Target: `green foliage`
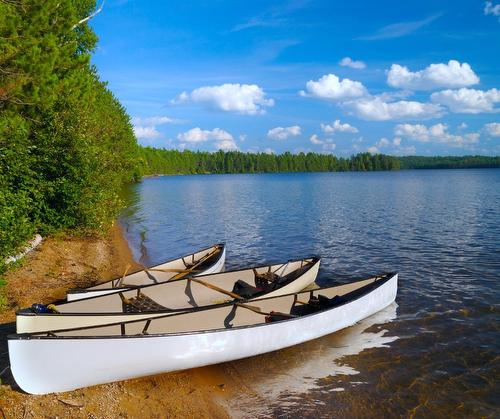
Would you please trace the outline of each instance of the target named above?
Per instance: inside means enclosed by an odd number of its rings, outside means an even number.
[[[123,183],[137,178],[137,145],[128,116],[121,105],[101,81],[90,64],[90,55],[97,42],[96,36],[87,24],[73,26],[95,9],[95,0],[75,0],[14,1],[0,2],[0,261],[13,252],[37,231],[43,234],[56,232],[68,228],[93,231],[101,229],[115,217],[122,204],[118,194]]]
[[[408,156],[404,157],[400,157],[401,169],[448,169],[471,168],[496,168],[500,167],[500,157],[498,156],[491,157],[485,156],[439,156],[435,157],[413,156]]]
[[[317,172],[350,171],[399,170],[399,162],[397,158],[384,155],[372,155],[368,153],[359,154],[348,159],[341,158],[328,154],[305,153],[293,154],[287,152],[279,155],[262,153],[244,153],[236,151],[223,152],[219,151],[215,153],[169,150],[146,147],[141,147],[139,152],[142,171],[144,175],[165,174],[190,174],[213,173],[262,173],[285,172]]]

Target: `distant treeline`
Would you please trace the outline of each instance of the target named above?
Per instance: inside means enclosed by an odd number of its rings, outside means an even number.
[[[500,168],[500,156],[489,157],[485,156],[446,156],[440,157],[408,156],[406,157],[399,157],[400,165],[401,169],[447,169],[470,168]]]
[[[339,158],[331,154],[303,153],[294,154],[287,152],[279,155],[262,153],[245,153],[237,151],[220,151],[212,153],[199,151],[185,151],[158,149],[149,147],[141,147],[139,153],[141,157],[141,167],[143,175],[168,174],[236,173],[264,173],[287,172],[320,172],[353,171],[398,170],[400,167],[399,160],[395,157],[380,154],[374,155],[363,153],[347,158]]]
[[[99,78],[90,62],[90,57],[98,39],[85,19],[95,10],[95,0],[27,0],[23,1],[0,1],[0,269],[5,256],[11,254],[36,232],[46,234],[68,229],[93,232],[102,230],[114,220],[122,206],[119,194],[123,184],[137,177],[137,143],[127,114],[122,106]]]

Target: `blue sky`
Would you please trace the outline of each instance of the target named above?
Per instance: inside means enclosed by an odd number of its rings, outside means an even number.
[[[285,0],[281,1],[197,0],[183,2],[107,0],[101,13],[91,21],[100,39],[93,61],[102,77],[130,113],[139,143],[157,147],[214,151],[219,148],[261,152],[312,151],[347,156],[364,151],[401,155],[427,155],[500,154],[500,83],[500,3],[479,1],[375,1],[340,2],[317,0]]]

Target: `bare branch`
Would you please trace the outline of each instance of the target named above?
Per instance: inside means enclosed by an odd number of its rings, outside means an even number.
[[[100,7],[93,13],[90,15],[81,20],[74,25],[73,25],[71,29],[73,30],[74,29],[78,26],[88,21],[93,18],[102,11],[103,7],[105,3],[105,0],[103,0]]]

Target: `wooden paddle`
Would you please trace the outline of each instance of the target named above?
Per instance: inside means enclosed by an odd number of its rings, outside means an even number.
[[[194,271],[194,269],[200,265],[204,262],[210,257],[218,251],[220,251],[220,247],[216,247],[212,252],[210,252],[199,260],[199,261],[190,268],[186,269],[185,271],[178,274],[172,277],[169,281],[177,279],[180,279],[186,276],[190,273]]]
[[[244,298],[237,294],[230,291],[228,291],[217,286],[204,281],[197,278],[188,278],[187,281],[192,281],[205,286],[211,289],[227,295],[233,298],[234,299],[242,299]]]
[[[168,280],[169,281],[176,279],[180,279],[193,272],[199,272],[195,268],[205,261],[215,253],[221,249],[218,247],[203,257],[195,264],[191,267],[186,269],[179,269],[167,268],[163,269],[159,268],[153,268],[149,269],[143,265],[143,269],[146,273],[149,272],[174,272],[179,273]],[[121,284],[128,272],[132,265],[128,264],[127,263],[124,273],[121,278],[118,279],[116,283],[112,282],[112,288],[118,288]]]

